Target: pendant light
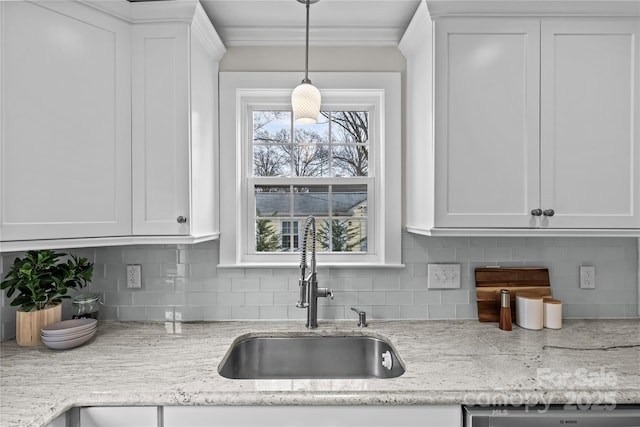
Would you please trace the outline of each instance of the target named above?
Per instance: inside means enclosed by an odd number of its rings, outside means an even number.
[[[310,5],[320,0],[296,0],[306,5],[306,37],[305,60],[305,77],[300,84],[294,90],[292,94],[292,109],[296,123],[303,124],[316,124],[319,113],[321,102],[321,96],[320,92],[311,82],[308,78],[309,27],[309,15]]]

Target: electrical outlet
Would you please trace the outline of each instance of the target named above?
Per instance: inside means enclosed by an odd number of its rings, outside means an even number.
[[[595,266],[580,266],[580,288],[585,289],[595,289]]]
[[[127,265],[127,288],[141,288],[141,265]]]
[[[428,288],[433,289],[455,289],[460,288],[460,264],[428,264]]]

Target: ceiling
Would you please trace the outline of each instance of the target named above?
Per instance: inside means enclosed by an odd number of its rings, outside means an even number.
[[[329,46],[345,45],[360,46],[396,46],[415,12],[421,0],[322,0],[310,6],[310,44]],[[199,0],[226,46],[300,45],[304,43],[305,33],[306,5],[295,0]]]

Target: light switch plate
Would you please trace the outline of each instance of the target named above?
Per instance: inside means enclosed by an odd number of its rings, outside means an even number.
[[[460,264],[428,264],[428,289],[456,289],[460,288]]]

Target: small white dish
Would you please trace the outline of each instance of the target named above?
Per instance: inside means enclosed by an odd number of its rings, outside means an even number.
[[[61,341],[53,341],[43,340],[43,343],[48,347],[52,349],[61,350],[74,348],[79,346],[85,343],[95,336],[95,331],[93,332],[81,337],[69,340]]]
[[[87,331],[97,326],[97,319],[81,318],[77,319],[67,320],[51,324],[46,326],[41,329],[41,335],[49,336],[58,335],[63,335],[83,331]]]
[[[74,339],[82,337],[88,334],[95,334],[97,327],[93,327],[88,330],[84,331],[75,332],[67,334],[53,335],[46,335],[41,333],[41,339],[44,341],[62,341]]]

